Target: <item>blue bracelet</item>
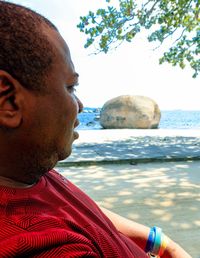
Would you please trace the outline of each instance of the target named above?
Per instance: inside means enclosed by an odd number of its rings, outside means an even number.
[[[153,248],[155,240],[155,235],[154,228],[151,228],[150,231],[146,245],[145,250],[146,253],[151,252]]]
[[[153,228],[155,235],[153,247],[151,251],[150,252],[155,255],[158,255],[161,245],[162,239],[162,229],[158,227],[153,227]]]

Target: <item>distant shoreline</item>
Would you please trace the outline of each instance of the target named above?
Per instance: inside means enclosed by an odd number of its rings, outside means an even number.
[[[193,129],[197,130],[200,129],[200,110],[162,110],[161,113],[161,118],[160,122],[159,127],[158,129],[153,129],[151,130],[170,129]],[[79,115],[80,124],[78,129],[81,130],[104,130],[100,125],[99,121],[100,115],[100,108],[84,108],[84,112],[80,114]]]

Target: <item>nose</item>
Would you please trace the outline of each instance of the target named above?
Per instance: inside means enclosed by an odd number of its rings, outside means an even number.
[[[77,96],[76,97],[75,95],[78,106],[78,113],[81,113],[82,112],[84,107],[83,104]]]

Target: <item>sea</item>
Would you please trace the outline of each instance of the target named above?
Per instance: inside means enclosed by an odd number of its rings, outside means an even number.
[[[159,126],[158,130],[159,129],[200,129],[200,110],[193,111],[177,110],[169,110],[171,111],[163,110],[165,111],[161,111],[161,118]],[[80,124],[78,128],[80,130],[99,130],[103,129],[99,123],[100,115],[101,108],[97,108],[85,107],[83,113],[79,114],[79,118]]]

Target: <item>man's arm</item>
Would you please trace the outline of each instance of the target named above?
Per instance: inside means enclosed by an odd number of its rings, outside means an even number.
[[[144,250],[146,245],[150,230],[150,228],[125,218],[117,214],[106,209],[101,207],[101,209],[106,216],[110,219],[117,229],[119,231],[131,239],[137,244]],[[163,255],[162,254],[162,258],[191,258],[191,256],[185,251],[179,245],[169,238],[169,241],[166,249]]]

